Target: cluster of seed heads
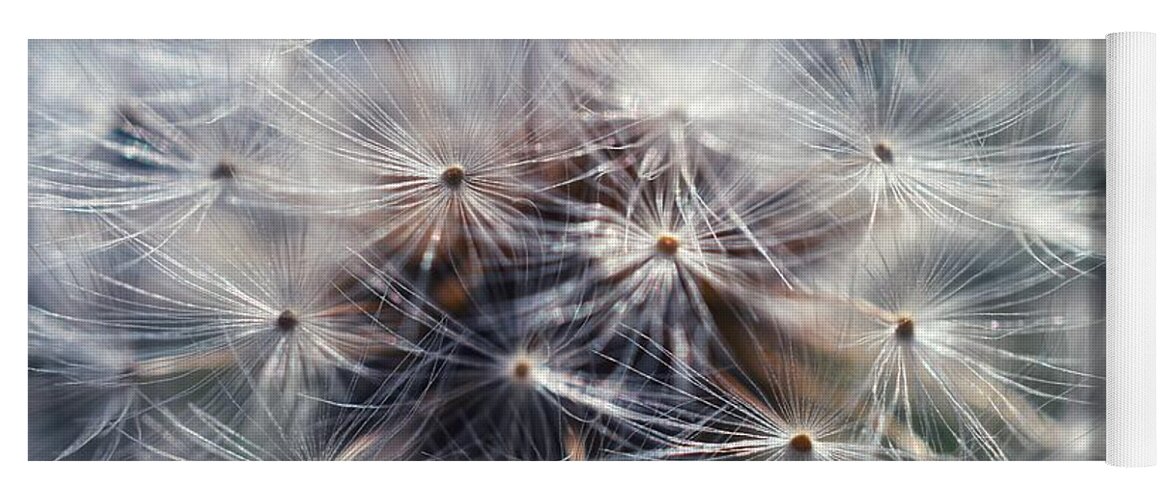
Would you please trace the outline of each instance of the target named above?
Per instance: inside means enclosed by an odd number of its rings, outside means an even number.
[[[1102,452],[1104,219],[1101,46],[1071,41],[35,41],[30,43],[29,184],[29,458],[129,460],[426,460],[697,459],[894,460],[1094,458]]]

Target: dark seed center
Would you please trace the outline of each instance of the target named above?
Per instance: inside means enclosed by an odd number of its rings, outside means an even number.
[[[226,161],[220,161],[216,166],[211,175],[213,179],[231,179],[235,177],[236,171],[236,166],[230,162]]]
[[[531,367],[527,361],[519,361],[514,364],[513,370],[513,376],[518,380],[522,381],[527,380],[531,372]]]
[[[458,188],[463,182],[465,180],[466,174],[464,167],[458,164],[454,164],[447,167],[440,175],[442,182],[450,188]]]
[[[873,151],[876,158],[882,163],[886,163],[889,164],[894,162],[894,154],[890,147],[884,143],[879,143],[874,146]]]
[[[912,339],[914,336],[914,322],[909,318],[904,317],[899,319],[895,327],[895,334],[898,339],[906,341]]]
[[[299,320],[296,314],[290,310],[284,310],[278,317],[276,321],[277,327],[282,331],[289,332],[298,326]]]
[[[659,253],[666,256],[671,256],[677,253],[679,246],[679,242],[678,238],[672,235],[666,234],[659,237],[656,243],[656,248]]]
[[[806,434],[797,434],[791,438],[789,444],[790,448],[798,452],[805,453],[812,451],[813,443],[810,437]]]

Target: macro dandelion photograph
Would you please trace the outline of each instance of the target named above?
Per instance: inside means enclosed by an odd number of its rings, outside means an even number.
[[[1103,460],[1106,455],[1106,40],[612,40],[36,40],[28,40],[28,461],[379,461],[744,460],[825,461]]]

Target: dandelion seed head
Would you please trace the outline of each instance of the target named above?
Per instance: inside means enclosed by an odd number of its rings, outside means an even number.
[[[560,41],[321,40],[315,41],[33,41],[29,47],[29,348],[30,458],[293,460],[480,459],[745,459],[800,460],[1077,458],[1100,452],[1105,370],[1100,350],[1104,264],[1102,68],[1091,47],[1061,41]]]

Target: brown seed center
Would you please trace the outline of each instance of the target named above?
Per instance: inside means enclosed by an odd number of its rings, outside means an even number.
[[[515,363],[513,367],[513,376],[519,381],[526,381],[531,373],[531,366],[527,361],[521,360]]]
[[[874,146],[873,151],[875,158],[877,158],[879,162],[889,164],[894,162],[894,155],[889,145],[883,143],[879,143]]]
[[[905,317],[899,319],[896,324],[894,332],[897,338],[904,341],[911,340],[914,336],[914,323],[912,319]]]
[[[276,321],[277,328],[282,331],[287,332],[291,331],[297,327],[299,323],[299,320],[296,314],[290,310],[284,310],[278,317]]]
[[[672,256],[677,253],[679,246],[679,239],[673,235],[668,234],[664,234],[657,239],[656,248],[659,253],[666,256]]]
[[[450,188],[455,189],[462,185],[465,179],[466,175],[464,167],[458,164],[452,164],[443,171],[440,176],[442,182]]]
[[[806,453],[812,450],[813,444],[812,439],[806,434],[798,434],[791,437],[789,444],[790,448],[798,452]]]

